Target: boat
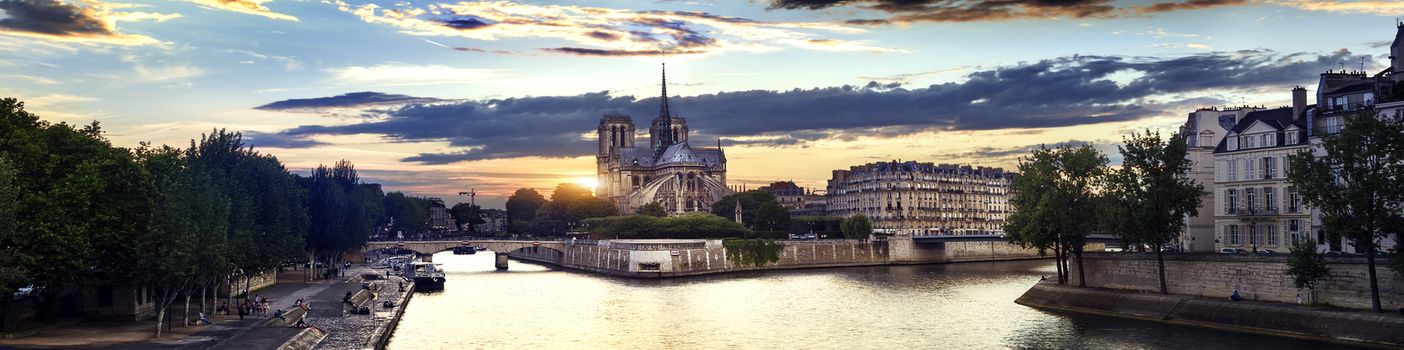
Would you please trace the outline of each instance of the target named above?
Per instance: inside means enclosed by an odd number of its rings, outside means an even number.
[[[475,248],[478,251],[484,251],[488,250],[488,249],[482,246],[479,246]]]
[[[403,276],[407,279],[413,280],[416,291],[440,291],[444,289],[445,275],[442,269],[442,265],[429,262],[423,262],[417,261],[405,264],[403,268]]]

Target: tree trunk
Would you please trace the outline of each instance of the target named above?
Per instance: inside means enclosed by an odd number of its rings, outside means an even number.
[[[1080,247],[1073,249],[1073,253],[1079,270],[1079,275],[1078,273],[1079,280],[1078,287],[1086,287],[1085,280],[1085,270],[1082,257],[1083,253],[1083,249]]]
[[[1058,283],[1060,284],[1064,283],[1063,278],[1064,275],[1063,266],[1061,262],[1061,253],[1059,245],[1055,241],[1055,247],[1053,248],[1055,255],[1055,266],[1057,275],[1056,278]]]
[[[155,337],[159,338],[162,334],[162,326],[166,319],[165,317],[166,313],[166,308],[168,308],[168,304],[164,303],[164,296],[159,297],[157,308],[157,319]]]
[[[1163,257],[1163,252],[1158,245],[1153,246],[1156,252],[1158,267],[1158,273],[1160,286],[1160,290],[1161,294],[1168,294],[1168,291],[1166,278],[1165,267]]]
[[[232,313],[234,306],[232,299],[234,294],[234,289],[233,285],[234,278],[231,273],[230,278],[227,278],[226,285],[227,289],[226,300],[225,308],[226,306],[226,312]]]
[[[1379,293],[1376,271],[1375,252],[1376,248],[1372,241],[1371,243],[1366,245],[1367,259],[1372,305],[1372,310],[1376,312],[1382,312],[1382,308]]]
[[[208,288],[209,282],[201,283],[200,312],[204,313],[208,313],[206,299]]]
[[[187,327],[191,324],[189,319],[190,315],[189,309],[191,298],[190,292],[188,290],[185,294],[184,302],[183,315],[183,327]]]

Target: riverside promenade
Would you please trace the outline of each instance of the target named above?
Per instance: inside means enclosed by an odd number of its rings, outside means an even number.
[[[175,325],[171,334],[156,338],[150,338],[155,322],[84,322],[46,328],[15,339],[0,339],[0,349],[43,349],[56,347],[117,350],[138,349],[246,349],[251,350],[296,349],[374,349],[383,343],[412,291],[412,286],[407,285],[404,293],[398,289],[400,277],[375,280],[363,280],[362,275],[379,273],[369,267],[357,265],[347,271],[345,277],[308,283],[300,280],[302,274],[290,274],[273,286],[257,290],[252,293],[269,299],[272,309],[293,310],[295,301],[302,298],[312,306],[305,316],[310,328],[298,328],[291,326],[303,313],[289,311],[286,322],[274,319],[270,315],[246,316],[242,320],[236,315],[210,316],[214,324],[186,327]],[[357,296],[357,303],[373,310],[370,315],[359,315],[347,312],[342,300],[348,290]],[[379,294],[363,288],[363,283],[379,284]],[[382,300],[395,300],[395,308],[381,307]]]

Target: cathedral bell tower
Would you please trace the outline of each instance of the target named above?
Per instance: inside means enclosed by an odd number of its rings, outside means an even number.
[[[621,184],[622,179],[611,173],[610,168],[614,160],[618,159],[620,148],[633,148],[635,144],[635,127],[630,117],[621,115],[606,115],[601,118],[597,131],[598,148],[597,159],[597,187],[595,191],[597,197],[604,198],[623,195]]]

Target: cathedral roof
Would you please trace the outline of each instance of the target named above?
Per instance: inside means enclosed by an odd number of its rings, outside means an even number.
[[[701,162],[706,161],[692,149],[688,143],[683,142],[669,146],[658,159],[658,165],[685,162]]]

